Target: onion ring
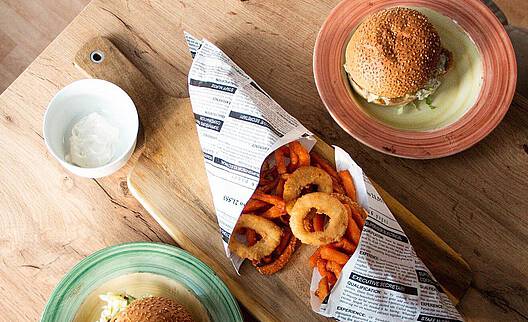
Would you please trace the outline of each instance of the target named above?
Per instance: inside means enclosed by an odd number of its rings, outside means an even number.
[[[297,238],[293,235],[288,227],[287,227],[283,233],[283,238],[281,241],[281,243],[274,252],[279,254],[277,258],[273,262],[261,265],[260,263],[254,263],[254,265],[259,272],[264,275],[271,275],[277,272],[283,268],[289,261],[296,249],[300,244]]]
[[[303,243],[314,245],[322,245],[338,241],[344,234],[347,228],[348,222],[347,210],[339,200],[327,193],[319,192],[314,192],[303,196],[298,199],[291,210],[290,226],[293,233]],[[310,213],[313,207],[317,213],[324,213],[329,217],[329,221],[323,231],[318,231],[310,232],[305,229],[303,223],[306,216]]]
[[[291,211],[292,210],[296,200],[294,200],[296,199],[292,200],[286,203],[285,208],[286,211],[289,215]]]
[[[352,216],[354,220],[360,229],[362,229],[367,216],[367,214],[363,207],[356,202],[351,198],[343,194],[335,193],[330,194],[339,200],[344,204],[348,204],[350,207],[352,211]]]
[[[279,244],[280,242],[282,231],[276,224],[269,220],[260,216],[251,214],[242,214],[239,219],[235,228],[236,231],[241,228],[251,228],[262,237],[252,246],[246,245],[237,240],[236,236],[232,236],[229,243],[229,248],[240,257],[252,260],[258,260],[271,254]]]
[[[307,166],[305,167],[300,167],[289,176],[284,185],[283,199],[287,202],[298,198],[301,194],[303,188],[312,184],[317,186],[317,192],[333,193],[333,184],[331,176],[323,170],[316,167]]]

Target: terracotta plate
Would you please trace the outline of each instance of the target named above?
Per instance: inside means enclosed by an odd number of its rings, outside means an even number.
[[[491,11],[479,0],[408,0],[404,1],[392,0],[344,0],[333,9],[323,25],[317,38],[314,53],[314,72],[316,84],[322,100],[332,116],[340,126],[359,141],[379,151],[400,157],[420,159],[438,158],[454,154],[470,147],[480,141],[494,129],[502,119],[510,106],[515,90],[517,74],[515,55],[509,38],[502,25]],[[456,21],[471,37],[480,51],[484,73],[483,83],[476,104],[454,123],[440,129],[428,131],[409,131],[397,129],[384,124],[365,113],[352,98],[348,82],[344,76],[344,52],[348,41],[354,29],[367,15],[385,8],[395,6],[425,7],[436,11]]]

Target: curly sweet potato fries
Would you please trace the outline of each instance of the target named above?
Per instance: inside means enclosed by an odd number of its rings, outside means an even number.
[[[348,170],[341,171],[337,172],[332,165],[321,157],[312,153],[317,166],[326,171],[333,177],[334,191],[333,196],[337,198],[345,207],[347,211],[348,223],[344,236],[336,242],[321,246],[314,252],[310,258],[310,265],[313,269],[315,266],[322,277],[315,293],[321,301],[327,297],[340,275],[342,268],[353,254],[357,247],[367,214],[365,210],[357,203],[356,191],[352,176]],[[319,222],[320,218],[314,217],[313,229],[321,229]]]
[[[322,277],[315,294],[322,300],[327,297],[340,275],[343,267],[355,251],[358,244],[367,213],[357,202],[356,190],[353,179],[349,171],[337,171],[333,164],[315,152],[308,152],[297,140],[274,151],[263,164],[258,187],[243,209],[242,213],[256,215],[268,220],[279,227],[282,232],[280,242],[271,253],[257,260],[251,262],[261,274],[269,275],[278,271],[285,266],[300,243],[290,228],[290,215],[288,214],[296,200],[285,201],[284,185],[294,172],[301,167],[316,167],[327,173],[331,178],[331,192],[326,188],[324,193],[328,193],[343,205],[347,213],[347,225],[344,235],[334,242],[318,247],[310,258],[309,263],[311,268],[316,268]],[[313,211],[305,217],[303,224],[306,231],[310,232],[324,231],[329,222],[329,216]],[[261,236],[252,228],[234,228],[238,234],[244,234],[248,247],[254,246],[261,240]],[[317,187],[312,184],[302,188],[301,195],[309,194],[316,191]],[[325,181],[325,186],[329,187],[330,181]],[[300,171],[294,175],[299,176]]]
[[[299,142],[295,141],[279,148],[265,161],[262,167],[258,187],[250,199],[243,208],[242,214],[255,214],[271,221],[282,230],[281,240],[279,244],[272,253],[258,260],[252,260],[252,263],[261,274],[270,275],[282,269],[288,262],[294,252],[300,244],[299,240],[293,235],[289,226],[289,216],[286,210],[286,203],[283,198],[284,185],[289,176],[301,166],[310,165],[310,154]],[[256,244],[261,238],[253,229],[246,228],[235,232],[245,234],[247,245],[252,246]]]

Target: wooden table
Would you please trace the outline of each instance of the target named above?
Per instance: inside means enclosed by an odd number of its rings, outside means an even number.
[[[186,76],[191,60],[183,41],[183,29],[215,42],[222,48],[285,108],[324,140],[346,148],[371,177],[402,202],[453,247],[465,257],[475,272],[474,282],[459,308],[468,320],[494,320],[511,321],[528,319],[528,110],[515,102],[499,127],[488,137],[472,149],[448,158],[426,161],[403,160],[381,154],[362,145],[350,137],[334,123],[320,101],[313,80],[311,65],[312,50],[319,26],[338,0],[317,1],[237,0],[124,1],[94,0],[0,97],[0,179],[0,306],[2,317],[13,321],[34,320],[38,318],[53,287],[74,264],[87,255],[103,247],[127,241],[147,240],[174,243],[171,239],[130,195],[126,185],[126,175],[133,162],[113,176],[98,180],[80,179],[65,171],[46,150],[42,137],[42,119],[47,103],[58,90],[74,80],[85,77],[72,64],[74,55],[86,40],[98,35],[107,36],[157,85],[174,96],[186,96]]]

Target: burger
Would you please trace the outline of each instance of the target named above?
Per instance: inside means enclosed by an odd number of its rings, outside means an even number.
[[[345,68],[352,87],[357,93],[369,102],[385,106],[395,106],[407,104],[415,100],[423,100],[434,93],[440,86],[442,77],[448,70],[452,63],[452,55],[449,51],[442,47],[439,35],[426,16],[416,10],[405,8],[397,7],[380,11],[369,16],[362,22],[352,36],[347,46]]]
[[[190,314],[185,307],[173,300],[168,298],[156,296],[148,297],[137,299],[125,294],[118,294],[108,293],[99,297],[108,304],[103,307],[103,311],[98,322],[159,322],[163,321],[184,322],[192,322],[193,320]]]

